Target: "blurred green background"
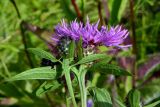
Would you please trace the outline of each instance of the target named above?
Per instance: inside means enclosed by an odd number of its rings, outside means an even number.
[[[142,94],[142,101],[146,103],[156,99],[160,99],[160,78],[159,80],[160,72],[160,53],[160,0],[134,0],[133,7],[130,4],[132,0],[0,0],[0,107],[7,106],[18,107],[45,107],[49,106],[50,102],[54,103],[53,105],[56,107],[64,106],[65,99],[60,99],[65,95],[55,94],[53,90],[48,94],[40,96],[36,96],[34,92],[40,85],[38,81],[16,81],[18,82],[3,84],[4,80],[10,77],[27,69],[40,66],[40,59],[31,54],[27,52],[26,48],[34,47],[41,48],[48,51],[48,47],[46,44],[51,42],[51,36],[54,32],[54,26],[58,24],[63,17],[66,21],[71,21],[76,18],[85,22],[87,15],[94,24],[100,18],[100,24],[110,26],[121,24],[130,31],[130,37],[133,44],[133,48],[128,50],[124,52],[122,51],[118,53],[118,56],[113,59],[113,63],[118,64],[118,58],[120,58],[136,56],[137,79],[137,83],[140,88],[139,89]],[[128,83],[125,83],[122,77],[121,82],[122,83],[118,83],[117,89],[120,96],[123,100],[125,94],[121,93],[123,92],[127,93],[130,88],[130,78],[126,78]],[[112,91],[112,85],[104,83],[103,87],[107,87]],[[76,5],[80,14],[78,15],[73,2],[75,2]],[[100,82],[106,80],[107,76],[103,76],[103,80],[97,80]],[[129,65],[124,64],[126,70]],[[132,52],[133,49],[136,52]]]

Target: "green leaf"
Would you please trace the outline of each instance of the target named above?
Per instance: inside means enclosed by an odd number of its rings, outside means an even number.
[[[151,107],[151,105],[155,105],[154,106],[155,107],[160,107],[157,105],[160,105],[160,97],[159,93],[155,93],[153,96],[149,96],[149,100],[148,98],[147,101],[144,102],[144,105],[147,106]],[[142,95],[143,95],[143,94],[142,93]],[[156,95],[156,96],[155,97],[155,95]],[[152,106],[152,107],[153,107],[153,106]]]
[[[107,58],[108,57],[109,58],[111,58],[105,55],[107,54],[92,54],[90,55],[89,55],[83,58],[74,65],[89,63],[90,62],[96,61],[95,60]]]
[[[38,96],[39,96],[51,90],[52,91],[58,88],[60,85],[57,81],[47,82],[46,81],[37,89],[36,94]]]
[[[17,86],[10,83],[6,83],[8,84],[0,84],[0,94],[4,95],[8,97],[14,97],[19,99],[23,97],[24,96],[18,88],[20,87],[17,87]]]
[[[38,48],[29,48],[28,50],[32,53],[38,56],[38,57],[47,59],[52,61],[53,62],[57,62],[57,59],[51,54],[50,53]]]
[[[112,107],[112,103],[111,98],[108,91],[104,88],[100,89],[101,88],[91,88],[91,89],[90,93],[93,98],[93,99],[95,106],[96,107]]]
[[[80,9],[83,17],[85,8],[86,1],[87,0],[81,0],[80,3]]]
[[[147,102],[149,101],[155,100],[155,94],[157,99],[158,96],[159,98],[156,100],[160,100],[160,94],[159,95],[160,91],[160,84],[159,86],[160,82],[160,78],[155,79],[151,80],[147,80],[148,82],[144,84],[146,85],[142,85],[140,84],[139,88],[140,86],[139,90],[143,96],[143,99],[144,103],[150,104]]]
[[[118,14],[122,0],[114,0],[112,4],[111,19],[110,17],[111,20],[110,21],[111,25],[117,23],[118,19]]]
[[[120,21],[126,10],[126,8],[128,4],[128,0],[122,0],[119,10],[118,15],[118,21]]]
[[[69,58],[74,58],[75,48],[75,41],[72,41],[69,46]]]
[[[122,102],[117,99],[115,99],[116,103],[118,106],[119,107],[126,107]]]
[[[110,64],[108,64],[105,62],[101,62],[94,64],[90,69],[90,71],[98,71],[103,74],[107,74],[120,75],[126,75],[131,76],[131,74],[118,66]]]
[[[83,54],[82,41],[82,37],[80,37],[80,39],[77,44],[77,45],[76,49],[77,47],[77,51],[78,61],[82,59],[83,58]]]
[[[69,62],[70,64],[69,59],[64,59],[62,64],[63,72],[65,76],[66,83],[68,88],[68,91],[71,97],[72,101],[74,107],[77,107],[77,104],[75,100],[75,96],[73,91],[72,82],[70,76],[70,69]]]
[[[140,92],[137,90],[133,90],[135,89],[131,90],[128,94],[128,100],[131,107],[140,107]]]
[[[40,68],[36,68],[28,70],[25,71],[10,78],[9,81],[21,80],[25,80],[38,79],[52,79],[52,80],[56,78],[56,73],[54,69],[51,69],[51,67],[38,67]]]
[[[143,106],[146,107],[159,107],[160,105],[160,100],[156,101],[150,104]]]
[[[111,19],[110,17],[111,20],[110,21],[111,25],[119,22],[124,14],[126,10],[126,8],[128,4],[128,0],[120,0],[116,1],[118,0],[113,0],[111,12]]]
[[[158,101],[157,101],[143,107],[159,107],[160,105],[160,100]]]
[[[19,51],[16,47],[11,44],[0,44],[0,49],[4,49],[11,50],[13,52],[19,52]]]
[[[70,7],[71,7],[71,1],[69,0],[61,0],[60,2],[60,6],[63,11],[63,14],[66,14],[64,15],[68,18],[66,19],[73,20],[76,18],[76,14],[74,13]]]

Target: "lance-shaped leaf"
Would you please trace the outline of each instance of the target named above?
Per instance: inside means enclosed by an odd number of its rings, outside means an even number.
[[[153,74],[154,70],[155,69],[160,66],[160,54],[154,54],[156,55],[151,55],[147,61],[145,61],[145,63],[140,66],[139,66],[138,70],[138,74],[139,78],[142,78],[147,79],[148,78]]]
[[[63,14],[66,14],[64,15],[68,18],[66,19],[72,20],[77,17],[76,16],[76,15],[70,7],[71,7],[71,1],[69,0],[61,0],[60,2],[60,6],[63,11]]]
[[[46,81],[41,85],[40,86],[36,91],[36,95],[39,96],[49,91],[52,91],[56,89],[61,85],[56,81],[48,82]]]
[[[144,106],[145,107],[159,107],[160,105],[160,100],[158,101],[157,101],[151,104]]]
[[[69,51],[68,58],[73,58],[75,53],[75,41],[71,41],[71,43],[69,45]]]
[[[115,101],[118,106],[119,107],[126,107],[122,102],[117,99],[115,99]]]
[[[102,88],[103,89],[97,88],[91,88],[90,93],[93,98],[94,103],[95,107],[112,107],[112,103],[111,98],[109,93],[106,89]]]
[[[140,107],[140,92],[137,90],[131,90],[128,94],[128,98],[127,96],[128,99],[127,100],[129,104],[130,107]]]
[[[52,80],[56,78],[56,72],[53,68],[52,70],[51,67],[38,67],[40,68],[36,68],[28,70],[25,71],[10,78],[9,81],[21,80],[25,80],[38,79],[47,79],[48,81],[48,79]]]
[[[24,96],[20,91],[19,89],[18,91],[18,87],[17,87],[11,83],[6,83],[8,84],[0,84],[0,92],[4,94],[3,95],[7,96],[8,97],[13,97],[19,99],[23,97]]]
[[[144,106],[145,107],[159,107],[160,105],[160,100],[156,101],[155,101],[151,103]]]
[[[28,50],[32,53],[38,56],[38,57],[47,59],[52,61],[53,62],[57,62],[57,59],[51,54],[50,53],[38,48],[29,48]]]
[[[125,10],[126,12],[126,8],[127,6],[129,1],[127,0],[122,0],[120,4],[119,11],[117,14],[118,14],[117,19],[118,17],[118,21],[120,21],[124,14],[125,12],[126,14]],[[115,1],[117,0],[113,0]],[[113,6],[113,8],[114,8],[114,7]]]
[[[118,66],[110,64],[108,64],[105,62],[101,62],[94,64],[90,69],[90,71],[97,71],[103,74],[107,74],[120,75],[126,75],[131,76],[131,74],[125,70],[121,68]]]
[[[117,23],[118,21],[118,12],[119,14],[120,7],[122,0],[113,0],[112,6],[111,17],[110,23],[113,24],[113,23]]]
[[[105,54],[93,54],[88,56],[87,56],[83,58],[74,65],[89,63],[90,62],[92,62],[99,59],[106,59],[110,60],[112,58],[110,57]]]
[[[151,79],[153,80],[150,79],[145,82],[147,83],[141,84],[140,83],[139,90],[143,96],[143,100],[145,104],[149,104],[150,101],[152,103],[153,100],[155,100],[157,101],[158,100],[160,100],[160,95],[159,97],[160,89],[160,84],[159,86],[160,82],[160,79],[156,78],[158,79]],[[158,99],[157,100],[156,99],[157,97]]]
[[[83,54],[82,41],[82,37],[80,37],[80,39],[77,44],[77,48],[76,46],[77,50],[77,53],[78,61],[82,59],[83,58]]]

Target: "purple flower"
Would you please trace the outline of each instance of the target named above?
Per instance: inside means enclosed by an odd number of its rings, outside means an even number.
[[[88,46],[92,46],[90,45],[96,46],[98,45],[113,46],[121,48],[128,47],[131,45],[127,45],[123,46],[121,45],[127,37],[129,33],[128,30],[124,29],[123,30],[121,26],[112,27],[109,29],[104,26],[102,26],[100,30],[98,30],[99,20],[97,23],[93,24],[91,24],[88,17],[87,16],[87,21],[85,25],[82,24],[84,23],[78,22],[75,20],[71,22],[68,24],[63,20],[62,19],[61,24],[58,24],[55,28],[55,33],[52,39],[57,42],[63,37],[68,37],[72,39],[73,40],[78,41],[82,36],[83,43],[83,47],[86,48]]]
[[[122,44],[127,37],[129,33],[128,30],[122,29],[122,27],[120,26],[112,27],[108,30],[109,29],[103,26],[102,27],[100,31],[103,36],[102,41],[102,43],[106,46],[113,46],[121,48],[125,47],[129,47],[130,45],[122,46],[119,44]]]
[[[82,38],[84,47],[86,47],[88,45],[95,45],[95,46],[100,44],[101,43],[100,39],[101,41],[101,34],[99,30],[98,29],[99,20],[96,24],[90,24],[89,18],[87,16],[87,20],[86,24],[81,31]]]
[[[60,38],[64,37],[65,36],[71,37],[70,36],[70,29],[68,29],[69,25],[63,20],[62,19],[61,24],[58,24],[55,28],[55,34],[53,36],[52,40],[55,40],[53,41],[58,42]]]
[[[77,41],[78,40],[79,40],[81,35],[81,31],[83,28],[83,24],[81,22],[79,23],[75,20],[76,21],[72,21],[70,24],[70,28],[69,26],[70,31],[70,35],[72,39]]]
[[[92,99],[88,99],[87,103],[87,107],[93,107],[93,103]]]
[[[60,38],[64,37],[68,37],[72,39],[77,41],[77,39],[78,41],[81,35],[81,31],[83,27],[83,24],[80,22],[79,24],[76,20],[71,22],[69,23],[71,24],[67,24],[64,19],[61,21],[61,24],[58,24],[55,28],[55,34],[54,34],[52,39],[57,42],[61,39]]]

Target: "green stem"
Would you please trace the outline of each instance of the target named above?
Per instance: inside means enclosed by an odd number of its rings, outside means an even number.
[[[82,74],[78,76],[78,80],[80,89],[81,99],[81,107],[86,107],[87,103],[87,94],[85,86],[85,77],[86,71],[82,72]]]
[[[69,70],[66,70],[65,75],[67,85],[69,93],[71,97],[74,107],[78,107],[76,102],[73,90],[71,81],[70,74]]]
[[[70,99],[66,97],[66,107],[70,107],[70,100],[69,102]]]

